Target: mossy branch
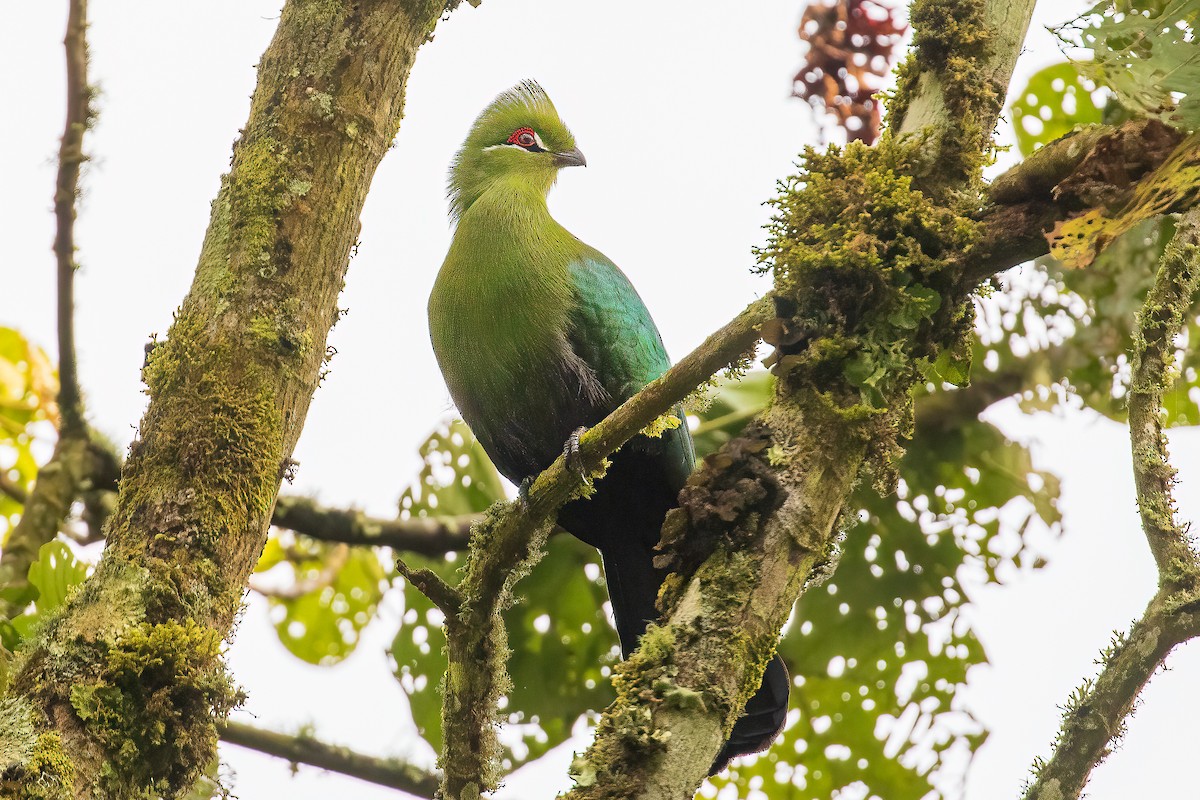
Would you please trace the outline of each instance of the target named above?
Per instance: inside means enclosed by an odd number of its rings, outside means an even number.
[[[1142,526],[1159,572],[1160,585],[1168,587],[1200,577],[1200,560],[1189,542],[1185,528],[1177,521],[1172,489],[1176,471],[1171,467],[1162,425],[1162,397],[1176,359],[1175,339],[1200,284],[1200,210],[1192,209],[1181,217],[1175,236],[1166,248],[1154,282],[1139,313],[1134,338],[1129,396],[1129,420],[1134,474]]]
[[[325,743],[305,732],[293,735],[267,730],[243,723],[227,722],[220,728],[220,737],[222,741],[285,759],[293,764],[306,764],[405,792],[416,797],[432,798],[438,786],[438,778],[436,774],[400,759],[375,757],[356,752],[349,748]]]
[[[1161,423],[1163,390],[1175,360],[1174,340],[1200,283],[1200,210],[1192,209],[1181,218],[1174,240],[1167,246],[1135,329],[1129,401],[1129,421],[1134,474],[1142,525],[1159,573],[1159,589],[1128,635],[1118,636],[1103,654],[1100,673],[1070,697],[1050,761],[1035,764],[1034,777],[1025,794],[1026,800],[1070,800],[1080,796],[1093,769],[1107,756],[1113,743],[1123,734],[1126,719],[1133,711],[1139,693],[1176,645],[1200,635],[1200,558],[1189,541],[1186,527],[1177,520],[1172,490],[1175,474],[1169,460]]]
[[[326,356],[325,338],[338,316],[337,303],[371,177],[399,127],[405,85],[416,54],[450,4],[428,0],[367,0],[355,3],[291,0],[283,7],[277,33],[261,59],[251,110],[216,198],[192,287],[177,313],[166,342],[154,350],[144,374],[151,400],[125,466],[115,509],[109,519],[107,548],[97,570],[21,654],[0,714],[34,721],[34,739],[56,744],[52,753],[36,758],[0,719],[5,797],[107,797],[120,800],[154,794],[177,796],[212,762],[218,722],[239,699],[221,660],[220,644],[232,629],[246,581],[262,550],[279,483],[297,441]]]
[[[536,478],[524,499],[495,506],[474,529],[462,580],[456,589],[462,598],[456,614],[447,614],[446,630],[449,667],[443,685],[442,797],[469,800],[497,787],[500,749],[495,736],[497,702],[507,688],[507,636],[500,614],[512,601],[512,587],[533,565],[561,507],[584,489],[588,475],[602,474],[605,458],[668,411],[710,377],[748,354],[759,339],[759,326],[772,315],[772,302],[767,297],[751,304],[737,318],[707,338],[702,345],[580,437],[579,454],[582,474],[570,467],[562,456]]]

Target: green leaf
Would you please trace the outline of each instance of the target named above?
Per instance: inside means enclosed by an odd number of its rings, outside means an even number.
[[[86,578],[90,567],[86,563],[79,561],[66,543],[56,539],[41,546],[38,559],[29,566],[28,579],[35,597],[22,596],[14,598],[10,592],[6,599],[23,603],[34,602],[24,613],[9,620],[0,620],[0,647],[15,651],[49,615],[64,604],[67,598]]]
[[[401,497],[400,506],[402,515],[425,516],[445,516],[478,513],[505,496],[501,477],[465,423],[460,420],[453,420],[433,432],[420,449],[424,464],[416,483],[408,488]]]

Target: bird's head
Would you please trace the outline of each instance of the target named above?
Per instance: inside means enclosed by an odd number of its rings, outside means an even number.
[[[526,187],[545,194],[553,185],[559,169],[566,166],[586,166],[586,160],[576,145],[573,135],[562,121],[546,93],[535,81],[527,80],[498,96],[477,118],[451,166],[448,183],[451,215],[458,219],[477,198],[499,181],[511,182],[516,187]]]

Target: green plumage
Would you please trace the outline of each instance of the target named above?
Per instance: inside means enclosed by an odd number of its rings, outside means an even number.
[[[501,473],[518,483],[543,471],[562,451],[565,440],[578,428],[594,425],[671,365],[653,320],[628,279],[607,257],[570,234],[550,216],[545,199],[561,167],[586,163],[548,97],[536,83],[526,82],[501,95],[478,117],[450,170],[449,189],[451,216],[457,223],[452,243],[428,301],[433,348],[454,402]],[[590,500],[570,502],[559,514],[560,525],[601,551],[623,651],[628,654],[656,612],[655,601],[663,576],[653,568],[653,552],[665,516],[694,466],[694,451],[686,425],[655,438],[637,436],[612,457],[612,465]],[[771,677],[747,707],[753,712],[740,721],[714,769],[734,755],[759,749],[778,729],[786,710],[787,681],[781,662],[775,661]]]

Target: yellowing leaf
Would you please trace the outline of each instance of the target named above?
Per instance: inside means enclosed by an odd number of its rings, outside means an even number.
[[[1051,255],[1069,269],[1089,266],[1106,245],[1141,222],[1187,205],[1200,193],[1200,134],[1192,134],[1180,144],[1168,159],[1153,173],[1138,184],[1130,200],[1115,214],[1105,214],[1102,209],[1094,209],[1071,219],[1059,222],[1047,237]]]

